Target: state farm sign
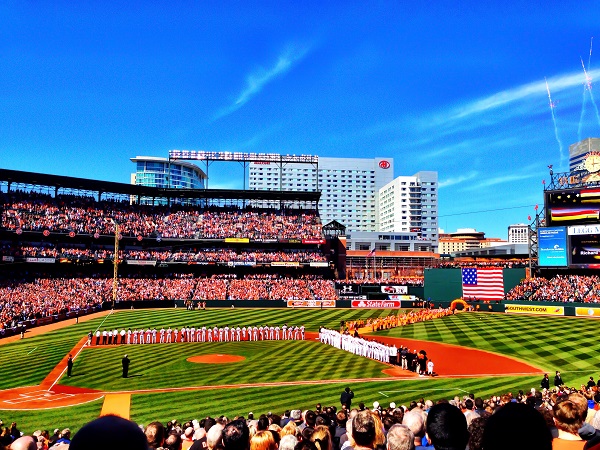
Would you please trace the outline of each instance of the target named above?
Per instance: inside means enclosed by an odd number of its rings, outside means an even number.
[[[401,302],[398,300],[353,300],[351,303],[352,308],[363,308],[386,309],[401,308]]]

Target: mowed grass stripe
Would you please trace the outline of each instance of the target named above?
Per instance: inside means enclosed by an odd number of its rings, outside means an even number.
[[[62,383],[75,386],[111,391],[189,386],[253,383],[257,378],[273,382],[299,380],[344,378],[348,373],[347,367],[352,367],[357,377],[381,377],[386,365],[312,341],[255,341],[251,342],[237,342],[158,344],[109,346],[87,349],[78,357],[72,378],[63,378]],[[224,354],[244,355],[246,361],[229,364],[195,364],[186,361],[189,357],[202,354]],[[130,378],[126,380],[120,378],[121,370],[120,361],[125,352],[131,360]],[[272,353],[278,353],[281,357],[274,358]]]
[[[589,368],[592,372],[596,371],[593,360],[588,357],[600,349],[589,337],[595,335],[598,322],[592,319],[576,319],[553,317],[544,317],[516,316],[480,313],[476,314],[462,313],[430,322],[436,326],[443,342],[487,350],[512,356],[550,370],[568,371]],[[427,334],[422,332],[423,327],[432,326],[425,323],[420,323],[388,330],[386,334],[399,337],[417,337]]]
[[[237,379],[241,376],[250,378],[252,382],[266,382],[294,379],[320,379],[326,376],[331,379],[359,377],[381,372],[381,364],[322,346],[313,351],[269,344],[268,350],[243,344],[239,351],[244,351],[253,366],[230,366],[227,370],[187,363],[185,355],[224,351],[226,345],[185,344],[130,346],[85,350],[75,362],[74,377],[62,383],[87,385],[87,380],[96,378],[95,384],[115,391],[142,385],[180,386],[199,379],[218,380],[220,385],[224,377]],[[533,317],[516,315],[461,313],[456,316],[386,331],[390,336],[434,339],[494,351],[530,361],[549,370],[560,370],[568,384],[577,386],[598,372],[595,356],[599,348],[593,339],[599,322],[591,319],[568,319],[553,317]],[[281,412],[291,403],[304,409],[318,402],[338,405],[339,395],[346,383],[322,383],[315,385],[150,394],[132,396],[132,419],[142,423],[149,423],[144,417],[166,421],[173,418],[169,411],[197,411],[200,404],[204,413],[218,414],[247,413],[250,409],[255,412]],[[150,325],[165,326],[231,324],[304,324],[308,330],[317,331],[319,324],[338,329],[340,321],[389,315],[388,310],[287,310],[232,309],[193,311],[171,308],[166,310],[132,311],[118,311],[104,322],[118,324],[118,328],[131,328]],[[401,390],[395,401],[409,401],[416,398],[448,398],[466,391],[482,396],[539,387],[539,377],[486,377],[458,379],[427,379],[355,383],[351,386],[357,393],[356,402],[383,401],[380,390]],[[31,361],[37,358],[38,374],[32,377],[41,380],[79,340],[105,318],[98,318],[84,324],[72,325],[66,329],[2,346],[0,384],[24,385],[23,378],[13,376],[15,367],[25,374],[25,365],[14,361],[30,361],[26,353],[39,346],[31,355]],[[132,371],[141,375],[125,381],[121,379],[120,359],[125,352],[132,354]],[[31,428],[19,423],[25,433],[41,427],[36,419],[40,412],[28,412],[27,423],[34,424]],[[54,421],[48,427],[76,426],[80,419],[76,412],[68,422]],[[15,417],[22,422],[25,414],[2,411],[3,419]],[[235,405],[249,406],[240,411]],[[66,408],[61,411],[78,411],[73,408]],[[455,327],[460,328],[461,333],[455,334]],[[149,399],[140,402],[140,397]]]
[[[288,409],[312,409],[317,402],[325,406],[332,405],[339,407],[339,395],[347,384],[336,383],[318,385],[245,388],[225,391],[214,390],[195,392],[181,392],[160,394],[161,401],[157,402],[154,394],[134,395],[132,402],[132,419],[142,423],[157,419],[166,421],[175,418],[179,420],[189,420],[210,415],[215,416],[223,414],[232,417],[239,415],[247,416],[250,410],[257,416],[268,412],[281,413]],[[424,379],[400,381],[381,381],[365,383],[353,383],[351,386],[356,395],[353,405],[363,402],[370,407],[375,400],[386,406],[392,401],[407,405],[413,400],[417,400],[421,397],[434,400],[451,398],[457,395],[461,397],[470,393],[483,397],[503,394],[510,390],[537,386],[539,379],[534,377],[503,377],[499,378],[475,379]]]
[[[57,408],[31,411],[27,410],[2,410],[2,416],[3,420],[9,419],[12,422],[17,422],[19,429],[26,435],[31,435],[34,431],[39,429],[51,431],[56,428],[62,429],[68,427],[72,430],[72,435],[80,428],[100,415],[103,399],[67,408]]]

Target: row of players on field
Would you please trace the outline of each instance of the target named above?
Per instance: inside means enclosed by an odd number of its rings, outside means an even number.
[[[320,342],[355,354],[361,356],[377,360],[386,363],[397,364],[396,357],[399,349],[394,345],[389,346],[385,344],[370,340],[363,339],[357,335],[351,335],[347,333],[341,333],[338,331],[321,327],[319,331],[319,336]]]
[[[219,327],[184,327],[180,329],[163,328],[159,330],[155,328],[127,330],[96,330],[94,345],[131,344],[169,343],[186,342],[219,342],[242,341],[275,340],[305,340],[305,326],[288,326],[284,324],[282,327],[277,326]],[[92,346],[94,334],[91,330],[88,334],[88,344]]]

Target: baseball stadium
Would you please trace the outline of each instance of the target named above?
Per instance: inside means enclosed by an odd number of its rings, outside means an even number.
[[[423,408],[444,399],[466,411],[476,398],[489,413],[509,402],[531,403],[550,410],[559,397],[575,392],[587,398],[590,411],[597,409],[600,396],[593,380],[600,376],[597,357],[600,280],[596,274],[600,249],[600,191],[587,170],[553,175],[545,190],[545,204],[530,226],[530,254],[521,260],[497,258],[442,261],[428,254],[421,258],[408,255],[389,277],[350,278],[343,237],[335,224],[322,224],[318,213],[319,192],[165,189],[1,169],[0,174],[0,235],[2,254],[0,285],[0,414],[3,444],[42,429],[69,438],[86,424],[108,414],[124,417],[144,428],[156,421],[188,438],[186,429],[265,415],[277,427],[282,418],[311,425],[308,413],[298,418],[298,411],[311,411],[334,428],[341,411],[345,424],[353,409],[376,411],[385,424],[396,417],[394,410]],[[353,259],[367,271],[371,259],[386,257],[366,253]],[[353,403],[341,403],[340,395],[351,390]],[[544,374],[549,374],[551,386],[544,387]]]

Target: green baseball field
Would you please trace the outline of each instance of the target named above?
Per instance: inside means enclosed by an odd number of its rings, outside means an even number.
[[[339,406],[339,394],[348,385],[355,393],[354,403],[363,402],[369,406],[376,400],[384,406],[393,401],[401,405],[420,398],[436,399],[467,395],[487,396],[537,388],[543,372],[548,372],[552,380],[555,370],[560,370],[567,385],[578,387],[591,376],[600,377],[598,323],[596,319],[474,313],[461,313],[443,318],[373,333],[368,338],[427,351],[439,376],[422,378],[378,362],[321,344],[313,336],[320,326],[338,329],[341,321],[388,316],[399,311],[347,309],[318,310],[280,309],[226,309],[191,311],[179,309],[121,311],[18,341],[0,344],[0,418],[6,424],[15,421],[23,432],[67,427],[76,430],[106,411],[108,399],[124,402],[130,418],[139,424],[176,419],[182,421],[208,416],[256,414],[314,407],[316,403]],[[306,326],[310,339],[302,341],[214,342],[191,342],[165,344],[82,346],[89,330],[160,327],[284,325]],[[121,360],[126,353],[131,361],[128,378],[121,378]],[[66,377],[66,357],[70,352],[75,356],[72,377]]]

